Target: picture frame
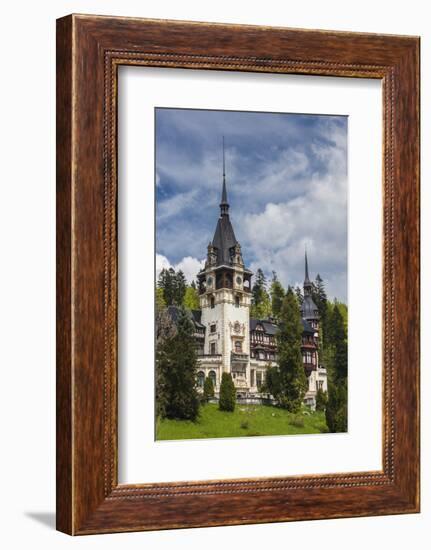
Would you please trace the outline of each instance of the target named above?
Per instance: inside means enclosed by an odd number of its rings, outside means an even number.
[[[71,535],[393,514],[419,512],[419,37],[401,36],[81,15],[68,15],[57,22],[57,529]],[[383,412],[382,471],[200,481],[164,482],[128,485],[118,483],[118,444],[117,323],[118,319],[117,256],[117,78],[119,65],[342,77],[381,79],[383,91],[383,281],[382,334],[383,355]]]

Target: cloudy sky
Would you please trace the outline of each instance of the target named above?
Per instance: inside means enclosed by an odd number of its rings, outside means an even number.
[[[329,297],[347,302],[347,118],[340,116],[284,114],[174,109],[156,109],[156,269],[171,266],[183,269],[189,281],[194,279],[205,258],[208,242],[212,240],[219,214],[222,180],[222,136],[225,135],[226,177],[230,215],[236,236],[242,247],[244,262],[254,271],[261,267],[269,278],[274,269],[283,285],[302,283],[304,276],[304,250],[307,248],[311,278],[318,273],[324,279]]]

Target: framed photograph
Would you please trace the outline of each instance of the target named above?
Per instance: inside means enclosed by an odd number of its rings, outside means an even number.
[[[57,21],[57,528],[69,535],[419,512],[419,39],[414,37],[93,16],[70,15]]]

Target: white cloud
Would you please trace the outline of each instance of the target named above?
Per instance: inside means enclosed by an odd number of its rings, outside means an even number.
[[[315,277],[318,271],[325,280],[328,294],[332,297],[336,296],[342,300],[346,300],[347,234],[347,196],[346,157],[341,147],[330,145],[315,147],[315,155],[323,158],[329,169],[325,176],[313,175],[304,187],[304,193],[297,197],[278,203],[268,202],[262,211],[256,214],[244,213],[239,220],[237,235],[245,251],[254,258],[250,266],[255,272],[259,267],[265,270],[268,276],[274,269],[285,286],[304,278],[304,252],[307,248],[310,265],[310,276]],[[266,180],[262,180],[262,186],[266,189]]]
[[[190,256],[184,257],[181,261],[174,265],[173,266],[165,256],[160,254],[156,254],[156,277],[157,279],[162,269],[168,269],[172,267],[175,271],[182,270],[188,283],[191,283],[194,279],[195,281],[197,273],[204,267],[205,260],[199,260]]]
[[[285,125],[281,118],[267,119],[259,128],[258,145],[249,146],[247,140],[256,133],[256,118],[221,114],[213,119],[214,125],[205,124],[200,116],[187,116],[182,112],[171,111],[172,127],[180,130],[188,146],[179,145],[179,141],[163,141],[158,145],[157,166],[162,182],[167,178],[172,195],[160,199],[157,214],[157,249],[169,258],[178,261],[174,268],[185,262],[184,269],[190,278],[194,278],[202,263],[195,259],[205,254],[206,244],[212,236],[217,221],[222,179],[221,149],[217,141],[222,134],[229,136],[226,151],[226,168],[231,217],[236,236],[242,245],[245,260],[254,271],[260,267],[270,276],[272,270],[276,270],[284,286],[304,278],[304,248],[308,249],[311,277],[318,272],[324,278],[329,296],[346,300],[347,240],[347,154],[346,125],[329,117],[321,117],[314,125],[312,134],[301,123],[302,119],[293,117]],[[193,136],[202,146],[192,145],[189,136]],[[262,139],[261,132],[267,135]]]

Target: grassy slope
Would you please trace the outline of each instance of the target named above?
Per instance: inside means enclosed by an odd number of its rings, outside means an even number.
[[[325,415],[321,412],[294,415],[284,410],[270,406],[260,405],[262,406],[238,405],[233,413],[219,411],[217,404],[207,404],[200,408],[200,415],[197,422],[173,420],[164,420],[158,423],[156,440],[234,437],[269,435],[279,435],[323,433],[328,431],[325,420]]]

